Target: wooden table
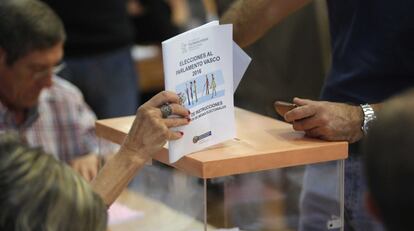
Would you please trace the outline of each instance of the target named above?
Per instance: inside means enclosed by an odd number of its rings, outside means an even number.
[[[290,124],[267,117],[238,108],[236,108],[237,138],[189,155],[185,156],[174,164],[169,164],[168,159],[168,150],[165,149],[161,152],[155,155],[154,159],[166,164],[174,167],[188,174],[205,179],[259,171],[315,163],[346,159],[348,155],[348,147],[347,142],[330,142],[304,137],[303,132],[295,132],[292,128]],[[96,130],[97,136],[111,141],[120,144],[126,135],[133,121],[134,116],[117,118],[96,121]]]

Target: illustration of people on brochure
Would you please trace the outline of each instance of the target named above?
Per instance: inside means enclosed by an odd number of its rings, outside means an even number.
[[[218,70],[212,73],[203,74],[192,79],[182,83],[176,86],[176,91],[180,98],[180,101],[182,105],[189,109],[209,101],[216,98],[221,97],[225,95],[224,83],[224,79],[221,70]],[[203,89],[200,93],[199,89]]]

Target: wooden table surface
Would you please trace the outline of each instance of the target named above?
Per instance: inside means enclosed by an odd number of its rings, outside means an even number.
[[[348,146],[347,142],[330,142],[304,137],[304,132],[295,132],[290,124],[251,112],[238,108],[235,111],[236,116],[237,138],[211,147],[207,149],[185,156],[175,163],[171,165],[168,160],[168,150],[166,149],[155,155],[154,159],[174,167],[183,171],[188,174],[202,178],[212,178],[279,168],[295,166],[337,160],[346,159],[348,155]],[[96,131],[98,136],[119,144],[123,141],[133,121],[134,116],[115,118],[96,121]]]

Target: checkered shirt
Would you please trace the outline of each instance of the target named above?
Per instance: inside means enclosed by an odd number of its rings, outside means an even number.
[[[97,140],[95,134],[94,125],[96,118],[94,114],[85,102],[81,93],[77,88],[65,80],[55,76],[53,79],[53,84],[50,88],[44,89],[39,97],[38,105],[32,108],[27,111],[27,116],[23,124],[17,125],[14,118],[13,113],[9,110],[0,102],[0,133],[9,132],[14,132],[19,134],[30,146],[43,148],[45,152],[52,154],[57,159],[67,162],[79,156],[91,153],[97,153]]]

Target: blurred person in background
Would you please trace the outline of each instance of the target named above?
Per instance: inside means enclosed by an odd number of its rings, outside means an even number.
[[[87,1],[75,0],[43,0],[56,12],[63,21],[67,35],[65,46],[64,68],[59,75],[77,86],[84,93],[85,100],[95,113],[99,119],[104,118],[132,115],[139,104],[138,75],[131,54],[131,48],[134,43],[134,27],[127,11],[127,0],[91,0]]]
[[[99,159],[97,155],[98,150],[94,127],[96,117],[86,104],[80,91],[70,83],[54,75],[54,71],[63,56],[63,45],[66,35],[61,21],[55,13],[43,2],[36,0],[5,0],[0,2],[0,34],[8,36],[0,36],[0,133],[6,133],[13,132],[18,133],[21,138],[32,147],[41,147],[55,158],[67,163],[89,181],[94,178],[98,171]]]
[[[288,101],[297,95],[311,99],[317,99],[319,95],[330,60],[329,33],[327,25],[328,21],[326,9],[326,1],[313,1],[302,9],[294,13],[271,29],[259,40],[243,49],[253,58],[251,63],[235,93],[235,105],[242,108],[274,118],[283,119],[275,111],[273,105],[274,99]],[[262,212],[261,213],[249,212],[251,216],[248,220],[245,216],[241,217],[235,212],[233,220],[241,223],[236,223],[241,229],[252,230],[275,229],[286,226],[286,229],[298,230],[299,220],[299,204],[305,166],[297,166],[290,168],[284,168],[257,174],[254,179],[246,177],[245,181],[262,181],[266,187],[274,190],[275,195],[267,194],[267,198],[261,197],[261,205],[257,199],[253,199],[243,208],[253,211],[255,206],[267,207],[270,202],[283,204],[283,214]],[[235,0],[217,0],[218,15],[222,16]],[[252,187],[251,192],[258,190]],[[283,198],[276,196],[282,194]],[[237,200],[233,196],[231,200]]]
[[[163,0],[128,0],[127,5],[129,15],[133,23],[134,28],[136,33],[135,40],[135,44],[141,44],[145,45],[150,44],[161,45],[161,42],[174,36],[179,33],[179,29],[173,21],[172,15],[173,13],[170,5],[167,1]]]
[[[414,3],[407,1],[390,2],[386,1],[369,2],[365,1],[345,1],[334,0],[328,1],[332,54],[332,64],[321,94],[322,101],[296,98],[292,101],[299,106],[285,114],[284,119],[292,123],[295,130],[305,132],[307,136],[328,140],[344,140],[350,142],[349,156],[345,164],[345,224],[340,224],[337,228],[344,225],[345,230],[383,230],[383,226],[369,217],[363,205],[363,193],[367,185],[363,178],[361,155],[358,149],[358,142],[367,134],[370,123],[375,119],[375,113],[379,111],[383,101],[394,95],[414,86],[413,49],[411,41],[414,37],[414,23],[410,10],[414,7]],[[248,0],[239,0],[223,15],[221,23],[234,23],[234,39],[240,46],[247,46],[263,36],[268,30],[299,9],[308,4],[310,0],[282,1],[262,0],[258,1]],[[337,182],[337,166],[332,164],[321,164],[306,167],[302,196],[300,230],[324,230],[332,217],[340,217],[338,198],[334,198]]]
[[[84,101],[82,95],[78,89],[68,82],[54,75],[54,70],[63,57],[63,44],[66,37],[62,22],[54,12],[45,4],[36,0],[5,0],[0,3],[0,34],[5,35],[0,37],[0,133],[17,132],[30,146],[41,147],[56,158],[69,164],[84,177],[90,181],[96,174],[98,169],[97,143],[94,131],[95,116]]]

